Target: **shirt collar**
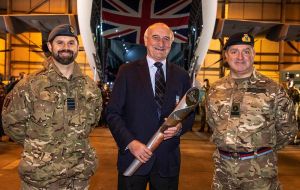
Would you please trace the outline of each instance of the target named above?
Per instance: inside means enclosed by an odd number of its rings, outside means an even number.
[[[156,61],[147,55],[146,59],[147,59],[148,66],[149,68],[154,67],[155,67],[154,64],[156,62],[158,61]],[[166,66],[166,59],[162,61],[159,61],[164,65],[161,67],[165,68]]]
[[[258,81],[264,80],[261,78],[263,78],[259,72],[258,73],[256,69],[254,66],[252,73],[250,77],[246,77],[249,79],[247,80],[251,82],[250,83],[254,84],[255,83]],[[232,78],[230,74],[227,76],[228,81],[233,84],[234,83],[234,79]]]
[[[44,66],[46,67],[44,68],[51,68],[49,69],[55,71],[58,75],[65,78],[65,76],[63,76],[63,75],[59,70],[55,64],[53,60],[53,57],[49,57],[46,62]],[[72,76],[71,74],[70,79],[73,79],[74,78],[83,76],[83,74],[79,66],[76,62],[74,62],[74,66]]]

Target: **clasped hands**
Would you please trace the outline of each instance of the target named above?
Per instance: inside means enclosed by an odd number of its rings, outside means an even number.
[[[152,151],[144,144],[137,140],[133,140],[127,146],[130,151],[140,162],[145,163],[150,159],[152,155]],[[164,136],[164,140],[170,139],[171,138],[178,134],[181,130],[182,126],[181,122],[180,124],[179,122],[176,126],[167,128],[167,130],[165,130],[163,134]]]

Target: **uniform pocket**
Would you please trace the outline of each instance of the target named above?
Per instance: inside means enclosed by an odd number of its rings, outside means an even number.
[[[56,102],[58,98],[54,95],[47,91],[42,91],[40,92],[39,93],[37,98],[36,96],[36,99],[33,103],[33,108],[32,112],[35,120],[38,122],[44,122],[52,118],[54,114],[54,111],[56,107]]]

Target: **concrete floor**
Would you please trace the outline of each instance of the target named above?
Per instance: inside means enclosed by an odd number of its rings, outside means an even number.
[[[213,144],[209,140],[209,134],[205,133],[189,132],[182,137],[181,145],[182,157],[182,163],[179,190],[209,190],[213,174],[213,165],[211,156],[215,148]],[[93,145],[96,149],[100,161],[100,165],[95,175],[92,177],[91,182],[90,190],[115,190],[117,186],[117,178],[116,163],[117,147],[108,129],[106,128],[96,128],[93,132],[90,138]],[[12,142],[0,142],[0,190],[15,190],[19,189],[19,180],[17,170],[20,154],[22,150],[22,147]],[[299,179],[300,173],[300,145],[290,145],[283,150],[279,152],[279,176],[284,190],[293,190],[300,189],[300,183]]]

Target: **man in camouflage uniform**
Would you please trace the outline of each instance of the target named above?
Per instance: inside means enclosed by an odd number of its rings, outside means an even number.
[[[280,184],[277,177],[277,151],[282,148],[293,139],[297,131],[293,104],[283,87],[256,71],[253,65],[255,53],[254,48],[254,38],[249,34],[239,33],[230,37],[226,43],[224,49],[224,54],[227,62],[230,68],[230,74],[214,83],[209,90],[206,105],[208,123],[213,130],[212,141],[216,144],[217,148],[213,156],[215,164],[215,169],[212,189],[223,190],[239,189],[248,190],[271,190],[280,189]]]
[[[71,25],[59,25],[52,30],[48,38],[48,47],[53,55],[47,60],[43,69],[21,80],[7,96],[4,103],[4,108],[2,113],[5,132],[14,140],[24,146],[23,152],[19,166],[19,172],[21,179],[21,189],[26,190],[41,190],[50,189],[61,190],[88,189],[89,183],[89,179],[95,172],[98,162],[95,151],[90,145],[88,137],[92,129],[98,122],[100,116],[102,99],[100,91],[92,80],[81,72],[78,64],[74,62],[79,48],[77,36]]]

